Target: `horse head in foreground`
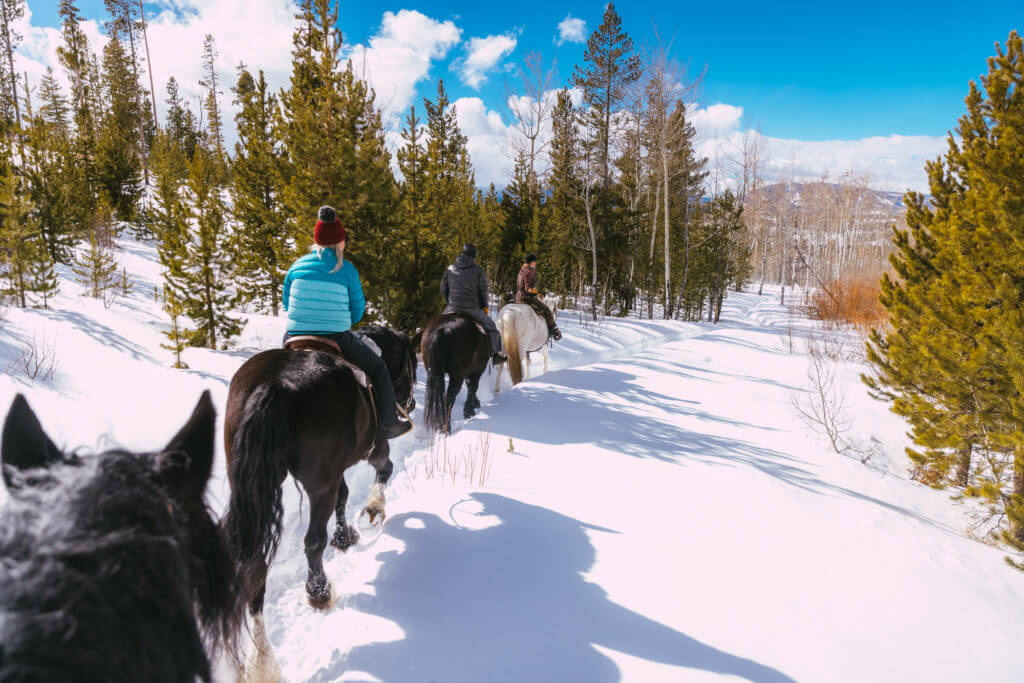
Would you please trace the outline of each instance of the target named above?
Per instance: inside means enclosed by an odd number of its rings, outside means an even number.
[[[531,361],[529,354],[540,351],[543,357],[543,371],[547,372],[549,351],[548,343],[549,331],[543,318],[528,304],[509,304],[502,307],[496,319],[496,324],[502,337],[502,344],[509,358],[506,364],[514,386],[529,377]],[[542,300],[551,310],[553,315],[557,316],[557,298],[548,297]],[[500,391],[502,368],[497,368],[494,391]],[[524,355],[526,362],[526,371],[524,375],[523,362]]]
[[[16,396],[4,425],[2,447],[3,476],[10,497],[0,510],[0,681],[94,682],[120,680],[183,683],[212,680],[209,654],[223,648],[232,656],[244,606],[234,586],[234,564],[219,529],[203,501],[213,462],[215,413],[208,393],[204,393],[185,427],[159,452],[139,454],[116,449],[92,456],[61,452],[52,442],[22,396]]]

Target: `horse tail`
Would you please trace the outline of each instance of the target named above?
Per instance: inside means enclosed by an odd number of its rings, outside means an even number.
[[[522,356],[519,343],[519,332],[516,325],[516,316],[514,311],[504,318],[504,322],[502,330],[502,338],[504,349],[508,357],[507,363],[513,385],[520,383],[523,378],[523,373]]]
[[[431,333],[427,333],[426,342],[426,356],[423,361],[427,368],[427,379],[425,391],[425,422],[429,429],[439,432],[443,430],[446,421],[444,401],[445,387],[445,358],[447,347],[447,341],[443,330],[436,329]]]
[[[231,442],[232,459],[229,470],[230,500],[224,523],[225,534],[237,565],[244,593],[251,599],[251,592],[264,576],[280,541],[283,512],[281,485],[287,474],[287,459],[289,447],[289,396],[281,394],[282,388],[262,383],[246,400],[242,418]]]

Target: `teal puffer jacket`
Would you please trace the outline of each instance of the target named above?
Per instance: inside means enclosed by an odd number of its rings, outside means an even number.
[[[347,331],[362,318],[365,308],[365,300],[358,272],[349,260],[344,260],[341,268],[332,273],[338,261],[334,249],[326,248],[319,252],[315,249],[295,262],[288,271],[283,286],[283,305],[288,315],[287,332],[322,333],[334,333]]]

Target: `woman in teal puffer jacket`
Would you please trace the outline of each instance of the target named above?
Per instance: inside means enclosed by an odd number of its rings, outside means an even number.
[[[283,284],[283,305],[289,317],[284,341],[293,336],[314,335],[329,338],[337,343],[344,357],[367,373],[374,383],[382,426],[389,440],[410,430],[411,423],[399,418],[392,381],[384,361],[356,335],[351,332],[351,327],[360,321],[365,310],[365,300],[358,272],[351,262],[343,258],[348,235],[331,206],[320,207],[314,234],[315,245],[312,251],[295,262],[288,271]]]

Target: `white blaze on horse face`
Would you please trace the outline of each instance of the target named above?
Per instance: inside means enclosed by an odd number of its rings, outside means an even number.
[[[252,616],[253,622],[251,632],[253,639],[253,647],[245,666],[238,678],[238,683],[276,683],[281,680],[282,671],[274,655],[272,647],[267,636],[262,613]]]

